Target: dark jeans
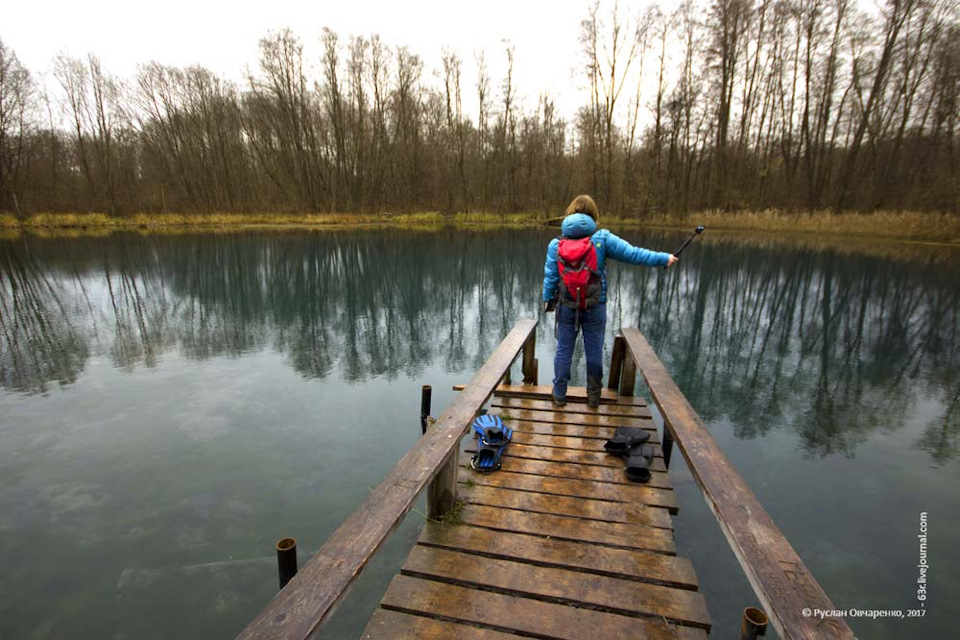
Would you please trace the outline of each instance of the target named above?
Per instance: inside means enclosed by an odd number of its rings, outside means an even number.
[[[555,358],[555,374],[553,390],[554,395],[559,398],[565,398],[569,379],[574,347],[579,329],[582,330],[586,358],[588,387],[593,386],[599,387],[602,383],[603,369],[602,365],[603,347],[606,319],[606,304],[598,304],[588,309],[579,311],[579,328],[577,324],[577,310],[562,306],[557,307],[558,340]]]

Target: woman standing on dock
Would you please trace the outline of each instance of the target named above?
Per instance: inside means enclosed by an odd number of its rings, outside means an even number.
[[[578,333],[582,328],[587,367],[587,400],[590,407],[599,407],[602,385],[602,353],[606,319],[606,292],[605,261],[607,257],[629,264],[670,267],[679,259],[672,254],[635,247],[606,229],[597,230],[598,207],[590,195],[579,195],[568,205],[561,227],[562,237],[553,239],[548,246],[544,270],[543,299],[546,311],[556,309],[558,335],[553,386],[553,403],[558,406],[565,405],[574,346]]]

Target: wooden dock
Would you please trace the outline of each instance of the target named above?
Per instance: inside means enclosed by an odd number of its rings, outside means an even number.
[[[523,636],[556,639],[608,638],[703,639],[710,627],[709,616],[690,561],[676,556],[671,515],[677,507],[648,408],[642,400],[606,391],[600,409],[587,409],[584,389],[571,389],[567,406],[554,408],[548,387],[500,386],[488,412],[499,415],[515,434],[504,454],[500,471],[484,475],[469,468],[469,455],[460,459],[458,497],[462,501],[455,523],[427,522],[419,539],[361,637],[366,639],[463,638],[501,638]],[[623,474],[624,459],[607,454],[602,447],[618,425],[649,429],[656,453],[652,479],[647,484],[631,483]],[[469,439],[468,455],[476,451],[476,440]]]
[[[739,638],[752,640],[767,620],[784,640],[851,640],[854,634],[843,619],[818,620],[800,615],[806,609],[837,609],[713,439],[638,329],[626,329],[614,340],[608,386],[598,410],[586,407],[584,388],[569,390],[566,407],[553,407],[549,388],[538,386],[535,353],[536,319],[520,320],[456,398],[339,529],[240,634],[239,639],[306,640],[329,618],[369,561],[426,489],[428,518],[421,535],[361,636],[370,639],[409,639],[603,638],[704,639],[710,630],[710,619],[690,561],[676,556],[672,517],[679,508],[666,471],[675,442],[763,608],[745,610]],[[475,473],[467,463],[475,444],[461,457],[461,444],[474,418],[485,410],[500,415],[515,432],[498,472]],[[655,454],[649,483],[631,483],[623,474],[623,459],[606,454],[602,445],[619,425],[649,429]],[[633,396],[639,370],[665,424],[659,437],[645,402]],[[511,364],[522,354],[523,385],[510,383]],[[718,636],[732,639],[737,631],[723,629]]]

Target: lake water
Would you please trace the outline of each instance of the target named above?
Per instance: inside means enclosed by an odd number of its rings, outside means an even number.
[[[231,638],[277,593],[274,543],[283,536],[297,537],[302,565],[418,439],[420,384],[433,385],[435,415],[455,397],[451,385],[467,381],[519,318],[537,313],[547,231],[448,231],[266,232],[0,240],[0,639]],[[860,638],[953,638],[960,588],[960,258],[956,250],[894,244],[829,247],[707,232],[670,272],[611,264],[607,356],[616,327],[639,326],[718,442],[839,609],[917,609],[920,513],[927,517],[929,581],[924,619],[848,620]],[[741,608],[758,603],[676,450],[671,473],[681,508],[675,522],[679,554],[692,559],[719,638],[735,637]],[[395,533],[321,635],[328,638],[356,638],[419,531],[422,503]],[[537,329],[541,383],[552,377],[553,317]],[[682,235],[631,232],[622,235],[651,248],[674,249]],[[574,384],[584,384],[582,349],[577,348]]]

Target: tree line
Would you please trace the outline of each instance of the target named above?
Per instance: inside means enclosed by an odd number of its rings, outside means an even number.
[[[542,93],[534,105],[522,104],[514,74],[514,48],[507,43],[505,76],[493,79],[483,51],[466,61],[455,51],[444,50],[440,69],[428,70],[420,57],[406,46],[389,46],[376,35],[343,38],[327,28],[320,33],[320,60],[305,59],[303,41],[290,30],[269,33],[259,42],[259,65],[242,84],[232,82],[201,66],[173,67],[153,62],[141,65],[132,79],[113,76],[96,57],[57,56],[52,69],[56,92],[44,87],[0,40],[0,210],[23,215],[33,212],[205,212],[558,211],[577,191],[595,194],[603,209],[627,216],[704,209],[959,210],[958,122],[960,111],[960,7],[951,0],[887,0],[875,15],[849,0],[686,0],[670,15],[655,6],[639,14],[595,1],[580,24],[582,78],[567,90],[583,93],[583,105],[569,121],[558,113],[554,97]],[[475,64],[475,83],[464,84],[464,65]]]

